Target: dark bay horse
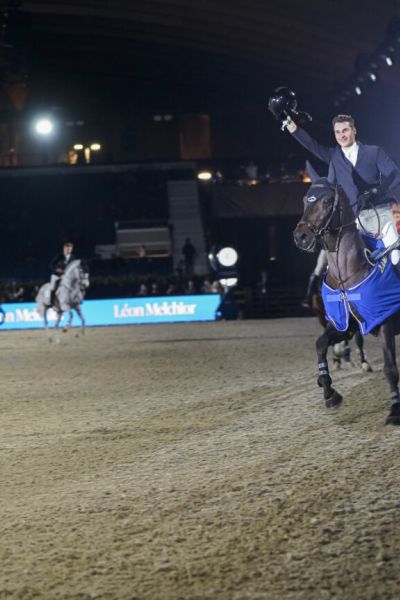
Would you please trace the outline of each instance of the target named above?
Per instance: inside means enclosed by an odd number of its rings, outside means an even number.
[[[336,297],[345,297],[348,290],[355,289],[360,283],[368,279],[373,268],[369,259],[365,243],[356,226],[355,217],[346,196],[340,187],[331,183],[326,179],[319,179],[311,185],[304,199],[304,209],[302,217],[294,230],[294,239],[298,248],[307,251],[314,251],[317,241],[321,241],[327,253],[328,267],[325,283],[332,292],[340,291]],[[356,310],[347,299],[348,313],[347,330],[339,331],[332,322],[329,322],[323,334],[317,339],[316,346],[318,361],[318,385],[323,388],[325,403],[328,408],[337,408],[342,402],[343,398],[332,386],[327,360],[327,353],[329,346],[352,338],[359,328],[360,319]],[[392,314],[386,318],[373,329],[372,333],[377,334],[380,329],[382,343],[385,375],[390,387],[391,407],[385,424],[400,426],[400,410],[399,373],[396,361],[395,337],[400,331],[400,313],[397,307]],[[400,292],[397,296],[400,309]],[[386,257],[382,260],[390,261],[390,257]],[[395,274],[399,279],[400,290],[400,275]],[[393,269],[391,264],[387,267]]]

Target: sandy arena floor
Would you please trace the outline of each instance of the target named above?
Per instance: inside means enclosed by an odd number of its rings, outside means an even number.
[[[315,338],[320,329],[314,319],[276,320],[89,329],[81,340],[65,333],[59,346],[49,346],[45,332],[0,332],[1,358],[0,535],[0,599],[209,600],[392,600],[400,598],[400,430],[385,427],[388,391],[383,375],[379,340],[368,338],[365,345],[375,371],[367,376],[354,368],[335,375],[336,387],[345,397],[344,407],[334,414],[326,410],[316,382]]]

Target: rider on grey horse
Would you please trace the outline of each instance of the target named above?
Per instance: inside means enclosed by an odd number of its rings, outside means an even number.
[[[68,312],[69,318],[66,327],[70,327],[72,320],[72,310],[73,308],[81,319],[82,328],[84,328],[85,322],[80,306],[84,299],[86,290],[89,286],[89,273],[87,263],[79,259],[75,259],[69,262],[60,278],[56,293],[56,301],[52,305],[56,315],[55,329],[59,326],[63,313]],[[36,309],[39,315],[43,317],[46,330],[48,326],[47,313],[50,308],[50,283],[45,283],[40,288],[36,297]]]
[[[54,305],[57,301],[56,294],[61,278],[64,273],[67,266],[76,258],[73,252],[74,246],[72,242],[68,241],[63,244],[63,252],[55,256],[50,263],[50,268],[52,272],[50,282],[50,306]]]

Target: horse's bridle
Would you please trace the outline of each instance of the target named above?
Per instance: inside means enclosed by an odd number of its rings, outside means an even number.
[[[338,235],[336,239],[336,244],[335,251],[338,250],[340,239],[340,234],[343,229],[355,223],[356,217],[353,217],[352,220],[345,224],[342,223],[343,217],[343,207],[340,198],[339,190],[337,185],[316,184],[311,187],[316,188],[327,188],[334,192],[334,200],[331,211],[325,223],[320,227],[318,227],[314,224],[309,222],[303,221],[304,225],[311,231],[315,239],[322,238],[324,239],[328,233],[333,233],[337,231]],[[339,225],[333,228],[329,228],[336,214],[338,208],[339,210]]]
[[[342,232],[346,227],[355,226],[356,218],[354,214],[348,223],[343,223],[343,218],[344,210],[339,191],[339,186],[335,185],[315,184],[311,187],[328,188],[334,192],[335,196],[331,211],[324,225],[318,228],[317,226],[311,223],[303,222],[310,230],[314,237],[314,245],[318,238],[322,238],[325,247],[328,252],[335,253],[336,257],[338,276],[337,281],[339,285],[339,289],[344,289],[345,281],[341,278],[338,258],[339,248],[342,236]],[[338,226],[331,227],[334,218],[339,209]],[[329,234],[337,234],[331,239],[327,239]],[[312,244],[310,244],[311,249]]]

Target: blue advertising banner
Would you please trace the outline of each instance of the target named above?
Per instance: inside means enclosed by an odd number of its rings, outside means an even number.
[[[106,300],[88,300],[81,306],[87,326],[98,326],[197,321],[210,321],[216,319],[216,311],[220,303],[220,296],[216,294],[208,295],[201,295],[112,299]],[[12,303],[3,305],[4,315],[1,330],[43,328],[43,320],[37,312],[35,303]],[[48,310],[49,327],[53,327],[56,317],[54,310]],[[75,313],[73,322],[74,326],[80,326],[80,321]],[[64,313],[61,325],[65,324],[67,317]]]

